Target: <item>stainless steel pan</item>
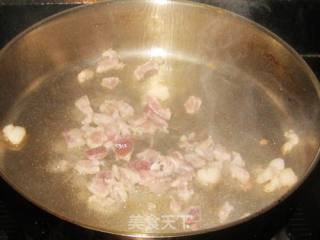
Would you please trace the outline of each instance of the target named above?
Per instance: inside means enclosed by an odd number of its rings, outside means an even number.
[[[0,51],[0,112],[1,126],[14,122],[27,128],[28,136],[26,144],[17,151],[12,149],[3,141],[0,147],[0,172],[2,177],[14,188],[32,202],[51,213],[71,222],[94,230],[123,235],[141,235],[158,237],[192,235],[226,229],[252,219],[274,207],[294,192],[305,180],[315,167],[319,153],[320,137],[320,86],[315,76],[307,65],[292,48],[276,36],[262,27],[237,15],[215,7],[183,1],[147,0],[135,1],[108,1],[103,3],[72,9],[40,22],[18,36]],[[178,99],[185,91],[198,93],[208,103],[202,125],[222,142],[235,149],[241,149],[251,162],[259,164],[271,159],[279,153],[279,149],[284,140],[283,132],[292,128],[300,135],[300,143],[296,150],[288,156],[287,164],[291,166],[299,177],[299,183],[286,193],[262,202],[252,200],[257,210],[247,217],[227,224],[209,227],[187,232],[159,233],[133,232],[92,211],[86,207],[74,187],[70,187],[70,178],[61,178],[46,171],[47,162],[54,156],[52,149],[56,148],[55,141],[61,132],[69,123],[70,106],[82,91],[74,80],[75,73],[95,59],[105,50],[111,48],[118,50],[122,58],[133,64],[148,56],[160,55],[174,67],[179,66],[179,70],[163,74],[172,90],[172,95]],[[263,149],[257,144],[261,138],[269,138],[272,142]],[[134,88],[130,83],[127,87],[128,96]],[[130,78],[129,72],[125,77]]]

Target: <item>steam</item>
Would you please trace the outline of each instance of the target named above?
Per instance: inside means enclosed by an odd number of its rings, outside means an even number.
[[[253,16],[252,14],[258,11],[271,12],[271,9],[269,5],[270,0],[201,0],[200,2],[220,7],[237,13],[246,17],[252,18]],[[291,1],[289,0],[278,0],[281,1]]]

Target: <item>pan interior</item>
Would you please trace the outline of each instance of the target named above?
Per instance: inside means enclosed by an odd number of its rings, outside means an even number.
[[[152,234],[159,233],[180,233],[194,229],[183,229],[181,218],[176,216],[175,228],[152,227],[141,230],[130,228],[130,222],[134,216],[156,217],[160,222],[164,215],[173,215],[168,208],[169,195],[156,196],[143,191],[138,191],[130,196],[128,202],[120,208],[112,208],[99,212],[87,206],[88,193],[87,186],[90,176],[81,176],[72,170],[62,173],[51,173],[48,169],[55,161],[76,156],[77,153],[67,154],[67,148],[62,135],[62,131],[78,126],[82,115],[75,109],[74,102],[86,93],[92,101],[93,106],[98,106],[104,99],[123,99],[135,107],[141,106],[149,88],[159,83],[168,87],[170,97],[164,104],[171,109],[173,116],[170,122],[169,135],[156,137],[154,144],[155,148],[162,152],[177,147],[177,140],[183,133],[200,132],[211,135],[215,143],[223,144],[227,149],[239,152],[245,161],[254,181],[256,168],[264,167],[273,159],[281,156],[280,146],[285,142],[284,132],[290,129],[295,130],[303,140],[304,131],[298,127],[284,104],[262,85],[257,77],[249,74],[231,63],[217,61],[208,63],[196,58],[178,55],[173,52],[167,54],[164,60],[164,66],[159,73],[138,83],[134,81],[133,72],[136,66],[145,62],[150,58],[145,51],[137,52],[121,51],[119,56],[126,65],[125,70],[114,73],[122,79],[120,84],[113,92],[100,87],[101,78],[105,75],[99,75],[84,85],[80,85],[77,80],[77,75],[81,69],[92,66],[98,59],[90,59],[75,65],[69,65],[59,71],[33,81],[29,85],[10,108],[3,123],[15,123],[27,129],[28,137],[26,145],[19,151],[13,151],[2,145],[1,170],[16,187],[35,202],[62,217],[84,225],[105,231],[132,234],[139,232]],[[228,200],[235,208],[228,221],[231,222],[259,211],[270,205],[289,190],[285,188],[270,194],[263,192],[261,185],[253,184],[253,188],[245,194],[239,186],[226,180],[217,186],[205,189],[201,188],[188,205],[204,208],[199,230],[220,226],[217,214],[220,207]],[[292,168],[298,177],[302,177],[308,166],[300,164],[307,156],[301,144],[289,155],[285,157],[286,165]],[[191,95],[199,96],[203,102],[201,113],[195,116],[186,115],[183,107],[184,101]],[[268,139],[269,144],[263,147],[259,144],[260,139]]]

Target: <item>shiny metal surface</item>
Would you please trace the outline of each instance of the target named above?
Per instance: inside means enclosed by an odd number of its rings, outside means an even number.
[[[53,141],[68,122],[67,107],[81,94],[71,81],[75,74],[88,59],[94,59],[108,48],[116,48],[124,59],[147,57],[153,54],[161,54],[170,62],[182,62],[186,65],[180,71],[166,77],[178,101],[180,92],[197,91],[208,104],[204,125],[224,143],[235,149],[245,152],[252,163],[266,162],[276,156],[283,141],[283,132],[294,128],[301,138],[301,143],[296,151],[291,155],[287,163],[296,171],[300,178],[299,186],[314,168],[319,151],[320,139],[320,90],[318,81],[304,61],[287,45],[268,31],[245,19],[226,11],[204,5],[181,1],[152,0],[148,1],[112,1],[70,10],[42,22],[20,35],[7,45],[0,53],[0,111],[1,127],[12,121],[25,126],[28,132],[28,142],[21,151],[10,151],[3,142],[0,146],[0,171],[3,178],[31,201],[59,217],[88,228],[123,235],[136,235],[125,228],[116,227],[103,217],[98,216],[87,210],[81,201],[77,201],[65,182],[47,173],[45,167],[51,155]],[[195,232],[160,233],[148,233],[147,236],[178,236],[220,230],[250,219],[269,209],[285,198],[295,190],[297,186],[288,192],[257,205],[257,211],[247,218],[222,225],[205,228]],[[273,141],[264,151],[254,144],[264,137]]]
[[[39,5],[58,4],[89,4],[101,2],[105,1],[103,0],[0,0],[0,5]]]

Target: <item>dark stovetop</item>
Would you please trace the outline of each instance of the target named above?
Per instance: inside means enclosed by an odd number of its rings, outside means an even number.
[[[203,2],[226,8],[248,17],[261,24],[280,36],[298,51],[311,67],[320,79],[320,0],[209,0],[203,0],[198,2]],[[103,239],[103,237],[95,232],[83,229],[60,220],[39,209],[25,200],[0,179],[0,240],[54,240]],[[312,184],[309,191],[306,192],[304,197],[298,202],[293,215],[288,221],[286,227],[282,229],[278,235],[273,238],[275,240],[316,240],[320,239],[320,194],[320,179]],[[0,0],[0,48],[2,48],[9,40],[26,28],[36,22],[48,16],[66,9],[77,6],[76,4],[24,5],[2,5]],[[263,239],[260,236],[256,239]]]

